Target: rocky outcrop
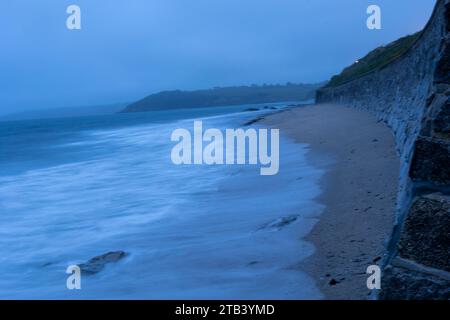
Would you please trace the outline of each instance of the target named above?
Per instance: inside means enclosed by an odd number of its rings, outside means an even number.
[[[378,296],[382,299],[449,299],[450,295],[450,223],[450,114],[450,0],[438,0],[431,19],[418,39],[406,53],[389,64],[357,79],[337,87],[328,87],[320,89],[317,94],[317,103],[337,103],[367,110],[375,114],[392,128],[402,163],[399,181],[398,205],[395,223],[388,248],[388,256],[384,262],[382,289]]]
[[[117,262],[125,257],[126,253],[123,251],[115,251],[113,252],[109,252],[95,257],[91,259],[85,263],[79,265],[80,269],[83,274],[89,275],[93,275],[98,273],[104,269],[107,264],[113,263]]]

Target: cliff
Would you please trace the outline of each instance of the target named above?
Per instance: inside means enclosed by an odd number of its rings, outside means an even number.
[[[142,99],[127,106],[122,112],[139,112],[186,108],[194,108],[251,104],[310,100],[314,98],[316,90],[321,86],[317,84],[288,84],[284,85],[245,86],[235,87],[221,87],[207,90],[185,91],[165,91],[150,95]]]
[[[359,76],[318,90],[316,98],[318,103],[334,103],[346,105],[370,111],[392,128],[402,163],[399,181],[398,204],[395,223],[388,246],[388,256],[383,263],[382,290],[377,296],[381,299],[450,299],[450,85],[450,0],[438,0],[432,16],[426,27],[414,40],[409,49],[389,62]]]

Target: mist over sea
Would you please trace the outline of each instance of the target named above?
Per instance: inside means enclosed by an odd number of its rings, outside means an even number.
[[[311,278],[299,268],[299,263],[314,252],[313,245],[301,240],[313,227],[323,207],[313,200],[321,193],[318,184],[323,172],[305,161],[309,146],[294,143],[281,135],[280,148],[280,172],[274,176],[260,176],[259,165],[236,166],[175,166],[169,157],[175,143],[170,141],[171,132],[177,128],[192,129],[194,119],[201,119],[205,128],[240,128],[246,122],[270,111],[244,112],[249,106],[235,106],[70,118],[0,122],[0,298],[51,299],[310,299],[322,297]],[[82,290],[66,289],[67,265],[83,263],[96,256],[115,250],[123,250],[128,254],[123,260],[106,266],[99,274],[82,277]]]

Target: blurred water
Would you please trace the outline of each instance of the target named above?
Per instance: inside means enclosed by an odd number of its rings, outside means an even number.
[[[312,280],[298,268],[298,262],[313,253],[312,245],[301,240],[313,226],[322,207],[312,200],[319,194],[318,181],[322,173],[305,162],[305,155],[309,146],[296,144],[282,138],[280,154],[280,173],[275,176],[259,176],[259,166],[174,166],[169,157],[174,144],[169,140],[172,130],[180,127],[192,129],[193,118],[202,119],[205,127],[234,128],[264,112],[242,112],[246,106],[232,107],[63,119],[4,122],[0,124],[0,298],[49,299],[53,298],[74,299],[163,299],[225,298],[244,299],[289,299],[321,297]],[[66,290],[67,265],[80,263],[112,250],[124,250],[129,254],[124,260],[107,266],[100,274],[82,277],[82,291]],[[271,226],[284,217],[294,217],[295,222],[280,228]]]

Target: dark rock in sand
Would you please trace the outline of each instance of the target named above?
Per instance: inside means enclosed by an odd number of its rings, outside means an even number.
[[[117,262],[125,257],[126,253],[123,251],[115,251],[113,252],[109,252],[105,254],[97,256],[91,259],[87,262],[79,265],[80,269],[81,269],[82,273],[90,275],[96,274],[103,270],[106,264],[113,263]]]
[[[332,278],[329,282],[329,285],[334,286],[340,283],[340,282],[333,278],[333,280]]]

